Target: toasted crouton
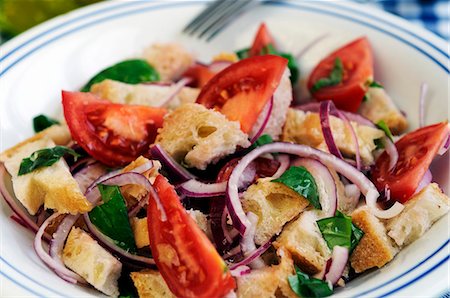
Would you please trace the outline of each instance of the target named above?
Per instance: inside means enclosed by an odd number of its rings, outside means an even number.
[[[288,276],[295,274],[294,263],[289,253],[282,248],[277,251],[280,258],[280,264],[260,269],[256,269],[247,274],[237,278],[237,297],[242,298],[265,297],[285,297],[292,298],[297,297],[288,284]]]
[[[225,61],[234,63],[239,61],[239,59],[235,52],[222,52],[214,56],[212,60],[216,62],[218,62]]]
[[[387,235],[386,230],[382,222],[371,213],[366,205],[355,210],[352,214],[352,220],[354,224],[364,232],[363,236],[350,257],[350,262],[356,273],[359,273],[374,267],[380,268],[390,261],[391,261],[398,251],[398,249]]]
[[[287,67],[280,81],[279,85],[275,91],[273,97],[273,104],[271,113],[266,126],[263,131],[263,134],[267,134],[271,136],[274,140],[278,140],[281,134],[283,125],[285,123],[289,107],[293,99],[292,85],[290,79],[290,72]],[[260,114],[256,122],[253,127],[251,135],[255,135],[265,120],[268,112],[269,104],[267,104],[264,109]]]
[[[93,85],[90,90],[93,93],[104,99],[108,100],[114,103],[139,105],[152,106],[158,107],[164,104],[164,101],[172,94],[175,87],[173,86],[137,84],[133,85],[111,80],[106,80]],[[200,91],[198,88],[183,87],[173,98],[169,103],[167,107],[170,109],[174,109],[184,103],[194,103]]]
[[[149,237],[148,232],[147,217],[139,218],[133,217],[130,222],[134,236],[136,244],[138,248],[149,246]],[[212,234],[211,230],[210,225],[205,214],[200,211],[191,209],[187,211],[188,213],[199,227],[207,236],[210,239],[212,239]]]
[[[152,167],[148,170],[142,173],[152,184],[158,175],[161,168],[161,163],[157,160],[150,160],[141,156],[122,169],[122,173],[130,172],[143,165],[148,162],[152,163]],[[147,195],[147,190],[143,187],[139,185],[133,184],[129,184],[131,185],[126,185],[121,187],[121,191],[125,199],[128,206],[132,206],[135,204]]]
[[[218,112],[213,110],[209,110],[203,106],[198,104],[184,104],[166,116],[163,127],[158,130],[158,135],[155,142],[160,144],[177,162],[183,162],[190,167],[195,167],[203,170],[211,163],[215,163],[222,158],[230,154],[234,153],[237,147],[249,147],[250,143],[246,134],[240,130],[238,122],[231,121],[227,120],[225,116]]]
[[[300,110],[296,110],[291,108],[288,112],[287,117],[282,136],[282,141],[308,145],[324,151],[328,151],[321,129],[320,119],[318,113],[305,112]],[[364,164],[368,165],[373,163],[374,159],[372,152],[376,147],[374,143],[374,139],[379,139],[385,135],[383,131],[378,129],[351,122],[357,136],[361,158]],[[342,120],[336,117],[330,116],[330,123],[335,143],[344,155],[352,157],[355,155],[355,146],[353,141],[351,132],[347,128]]]
[[[18,150],[19,150],[29,143],[42,139],[47,138],[53,141],[57,145],[64,145],[68,144],[71,140],[71,136],[67,126],[65,125],[53,125],[45,129],[31,137],[25,140],[6,150],[0,154],[0,161],[5,163],[5,160],[9,159],[16,154]]]
[[[162,277],[159,271],[153,270],[142,270],[144,271],[130,273],[131,278],[138,292],[139,298],[176,298],[171,292],[166,283]]]
[[[34,152],[41,149],[54,147],[55,143],[46,136],[40,138],[22,143],[22,145],[14,147],[14,150],[10,149],[3,160],[6,168],[12,177],[13,189],[17,198],[23,205],[31,215],[35,215],[42,204],[47,208],[54,209],[62,213],[84,213],[90,211],[93,207],[91,203],[85,198],[81,191],[77,182],[72,176],[66,163],[62,158],[52,165],[37,169],[27,174],[19,176],[18,174],[21,162],[24,158],[28,158]]]
[[[108,295],[116,297],[119,295],[118,282],[121,272],[122,264],[86,233],[82,230],[74,227],[70,232],[63,250],[63,260],[65,265],[85,279],[89,283],[97,289]]]
[[[292,256],[299,268],[306,273],[313,274],[320,272],[323,268],[327,259],[332,255],[316,223],[319,213],[316,209],[309,211],[304,211],[298,219],[286,225],[281,234],[274,243],[275,248],[284,247]]]
[[[243,208],[246,212],[252,212],[258,216],[258,223],[256,228],[255,243],[262,244],[270,240],[271,237],[280,233],[284,225],[295,217],[304,210],[309,203],[306,199],[282,183],[272,182],[270,178],[259,179],[256,184],[251,185],[243,195],[241,200]]]
[[[194,62],[194,57],[179,44],[171,43],[166,44],[154,44],[144,50],[143,56],[147,60],[149,64],[153,66],[158,72],[162,81],[173,81],[179,78]]]
[[[405,206],[404,210],[397,216],[387,221],[386,226],[390,237],[395,240],[396,244],[400,246],[404,246],[409,244],[421,237],[431,226],[435,222],[450,210],[450,199],[444,194],[436,183],[431,183],[416,194],[407,202],[404,204]]]
[[[382,120],[386,123],[390,130],[395,134],[399,134],[405,131],[408,126],[408,122],[406,118],[399,110],[393,102],[389,95],[386,92],[384,88],[369,88],[367,95],[367,100],[363,101],[360,106],[358,113],[359,113],[373,122],[377,123]]]

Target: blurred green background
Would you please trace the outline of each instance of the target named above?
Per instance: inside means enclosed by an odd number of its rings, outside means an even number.
[[[103,0],[0,0],[0,44],[20,33],[48,19],[86,5],[101,1]]]

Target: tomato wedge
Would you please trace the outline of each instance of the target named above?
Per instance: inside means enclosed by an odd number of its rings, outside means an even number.
[[[261,55],[261,54],[266,46],[270,45],[274,45],[274,41],[272,37],[269,32],[265,23],[261,23],[252,46],[249,51],[249,57],[251,57]]]
[[[170,289],[176,297],[187,297],[208,298],[223,297],[236,287],[235,282],[222,259],[206,236],[199,228],[181,205],[180,200],[174,189],[163,176],[159,175],[153,183],[167,217],[165,221],[161,220],[162,215],[154,199],[149,200],[147,212],[150,247],[157,266],[162,276]]]
[[[193,80],[189,85],[193,86],[194,87],[201,88],[206,85],[206,84],[216,73],[211,71],[207,66],[200,64],[196,63],[187,69],[185,73],[184,72],[183,77],[187,77],[192,79]]]
[[[149,145],[153,143],[156,137],[157,129],[161,127],[163,122],[163,118],[166,113],[166,109],[153,107],[132,105],[114,104],[106,100],[101,99],[91,93],[79,92],[72,92],[62,91],[62,98],[64,115],[73,139],[87,152],[94,158],[111,167],[122,166],[131,162],[141,155],[147,152]]]
[[[256,121],[259,115],[277,88],[288,61],[278,56],[270,55],[265,55],[245,59],[233,64],[217,74],[203,87],[196,101],[208,108],[213,108],[221,112],[230,120],[240,122],[242,131],[249,133]]]
[[[421,128],[404,136],[395,143],[399,156],[397,164],[393,170],[389,172],[389,156],[384,151],[377,160],[372,174],[373,182],[381,192],[387,186],[390,190],[391,197],[394,199],[403,203],[407,201],[414,193],[436,154],[442,145],[447,139],[449,132],[449,128],[447,122],[440,123]]]
[[[332,100],[339,109],[353,112],[357,111],[368,89],[368,82],[373,81],[373,54],[368,39],[364,37],[356,40],[335,51],[319,63],[312,72],[307,83],[308,88],[310,91],[318,80],[329,77],[334,66],[336,58],[340,58],[343,65],[343,76],[340,84],[332,86],[324,87],[312,93],[313,97],[320,101],[327,100]]]

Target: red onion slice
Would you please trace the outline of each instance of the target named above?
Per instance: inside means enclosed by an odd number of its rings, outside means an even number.
[[[240,277],[250,273],[251,272],[251,268],[247,266],[243,265],[231,270],[230,269],[230,274],[234,277]]]
[[[237,236],[239,235],[239,232],[238,231],[234,229],[230,231],[230,230],[228,227],[227,220],[228,214],[228,210],[225,208],[223,211],[221,218],[221,225],[224,236],[226,240],[229,244],[232,244]]]
[[[297,61],[299,59],[307,52],[321,41],[326,38],[329,34],[330,33],[325,33],[321,35],[314,39],[301,50],[300,51],[296,56]]]
[[[17,201],[11,194],[6,187],[5,180],[8,179],[6,169],[3,163],[0,164],[0,192],[5,201],[14,213],[29,229],[35,233],[38,233],[39,227],[32,219],[24,209],[20,206],[19,206]],[[43,237],[46,241],[50,241],[51,237],[47,232],[43,232]]]
[[[450,136],[448,136],[446,140],[443,144],[438,151],[439,156],[440,155],[444,155],[448,150],[450,146]]]
[[[253,254],[253,252],[257,250],[254,240],[256,232],[256,228],[258,223],[258,216],[252,212],[248,212],[247,217],[250,223],[250,225],[243,236],[240,243],[241,249],[245,257]],[[253,258],[253,260],[249,263],[251,267],[256,269],[261,268],[265,266],[264,262],[258,257]]]
[[[290,164],[290,158],[289,156],[284,154],[279,154],[276,159],[280,162],[280,164],[277,170],[272,176],[271,178],[273,179],[277,179],[278,178],[289,168]]]
[[[234,168],[227,185],[227,206],[235,228],[243,235],[250,223],[244,212],[239,198],[238,187],[239,178],[244,170],[254,159],[263,154],[276,152],[296,155],[300,157],[308,157],[318,160],[327,166],[336,170],[357,186],[365,196],[366,202],[371,209],[373,214],[380,218],[391,218],[397,215],[403,210],[404,206],[397,202],[390,208],[386,210],[379,209],[377,205],[377,199],[380,195],[373,183],[362,173],[344,161],[328,153],[303,145],[278,142],[274,142],[257,148],[250,152],[239,161],[238,165]]]
[[[216,61],[212,62],[209,66],[207,66],[210,71],[214,73],[216,73],[220,72],[234,63],[230,62],[232,61],[228,61],[222,60],[220,61]]]
[[[162,148],[160,144],[155,144],[150,147],[150,153],[153,158],[159,160],[168,172],[170,177],[176,182],[182,183],[195,178],[194,176],[178,163]]]
[[[233,270],[241,266],[245,266],[251,263],[258,258],[270,247],[272,243],[270,241],[262,245],[252,252],[245,258],[241,261],[237,263],[230,265],[229,269],[232,270]]]
[[[414,193],[415,194],[419,193],[422,189],[431,183],[432,179],[432,174],[430,170],[427,170],[425,173],[418,186]]]
[[[274,97],[272,96],[270,100],[266,105],[261,113],[264,115],[264,119],[261,125],[257,130],[255,134],[252,136],[250,141],[252,145],[260,136],[261,136],[265,129],[272,113],[274,102]]]
[[[328,168],[323,164],[319,161],[313,159],[307,158],[299,158],[294,161],[291,165],[298,166],[302,166],[306,168],[311,174],[315,179],[318,186],[320,198],[320,202],[325,216],[328,217],[332,217],[335,215],[337,207],[337,192],[336,183]]]
[[[361,193],[358,187],[354,184],[348,184],[344,186],[344,194],[345,194],[344,198],[342,198],[346,201],[342,204],[349,207],[348,208],[352,210],[356,208],[359,202],[359,200]]]
[[[119,256],[125,260],[132,263],[145,267],[149,265],[155,265],[154,259],[146,257],[132,254],[114,244],[113,240],[99,231],[95,225],[91,222],[89,217],[87,213],[83,214],[86,225],[88,229],[101,245],[111,252]]]
[[[350,132],[353,142],[355,146],[355,151],[356,167],[358,170],[361,169],[361,163],[358,138],[355,131],[353,127],[345,115],[345,114],[336,109],[332,101],[323,101],[320,105],[319,112],[320,120],[323,136],[328,148],[329,152],[334,155],[342,159],[344,159],[338,147],[335,142],[331,129],[330,116],[330,109],[333,108],[338,116],[344,123],[346,127]]]
[[[165,106],[176,97],[177,94],[181,92],[182,89],[192,81],[192,79],[190,78],[184,77],[175,84],[169,87],[173,89],[171,91],[163,101],[162,99],[162,104],[159,106],[163,107]]]
[[[54,261],[64,266],[62,259],[62,253],[66,239],[73,226],[80,216],[79,214],[75,215],[66,215],[60,223],[57,228],[50,242],[49,249],[49,254]]]
[[[74,178],[77,182],[79,186],[82,193],[85,193],[89,186],[91,186],[93,182],[104,175],[105,175],[106,171],[105,167],[99,163],[94,163],[86,166],[75,174],[74,173]]]
[[[389,167],[388,169],[389,171],[393,170],[395,166],[397,163],[399,157],[397,149],[394,143],[386,136],[382,139],[386,152],[390,159],[389,163]]]
[[[347,264],[349,256],[349,249],[345,247],[338,246],[334,246],[332,254],[332,261],[328,271],[325,275],[325,280],[330,282],[333,285],[335,285],[341,277]]]
[[[426,97],[428,90],[428,84],[426,83],[422,83],[420,89],[419,108],[419,127],[423,127],[425,123],[425,103]]]
[[[227,182],[212,183],[210,184],[201,182],[194,179],[184,182],[176,188],[185,195],[189,197],[198,198],[204,198],[220,196],[225,194],[226,186]]]
[[[53,259],[48,253],[44,251],[42,244],[42,237],[47,226],[54,220],[62,214],[59,213],[55,213],[45,220],[37,232],[35,237],[34,244],[34,248],[36,253],[41,260],[60,277],[66,281],[75,284],[79,282],[85,284],[85,280],[77,274],[67,268],[61,263]]]

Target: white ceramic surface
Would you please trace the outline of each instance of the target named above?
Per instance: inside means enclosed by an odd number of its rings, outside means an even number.
[[[138,56],[145,46],[157,41],[180,41],[197,53],[205,62],[214,53],[248,46],[259,23],[265,21],[282,46],[292,52],[297,52],[313,38],[329,32],[329,36],[299,60],[304,78],[318,60],[336,47],[357,36],[367,35],[375,52],[376,80],[381,82],[399,105],[409,116],[412,128],[417,128],[419,91],[421,81],[430,84],[427,100],[426,120],[428,124],[448,119],[449,99],[449,61],[448,44],[431,33],[407,22],[379,11],[347,2],[271,1],[243,15],[206,46],[189,41],[178,34],[185,24],[204,7],[204,1],[143,1],[112,2],[108,1],[73,12],[45,23],[17,37],[0,48],[0,91],[1,151],[32,135],[31,118],[40,113],[61,115],[60,90],[77,90],[96,72],[125,58]],[[379,270],[372,271],[349,283],[346,288],[336,291],[336,297],[353,297],[357,296],[436,297],[449,290],[449,215],[434,225],[425,236],[403,250],[391,263]],[[99,292],[65,283],[44,266],[34,253],[32,246],[33,235],[9,219],[11,212],[2,200],[0,212],[0,297],[7,297],[91,297]],[[448,154],[433,163],[433,175],[449,194],[449,163]]]

